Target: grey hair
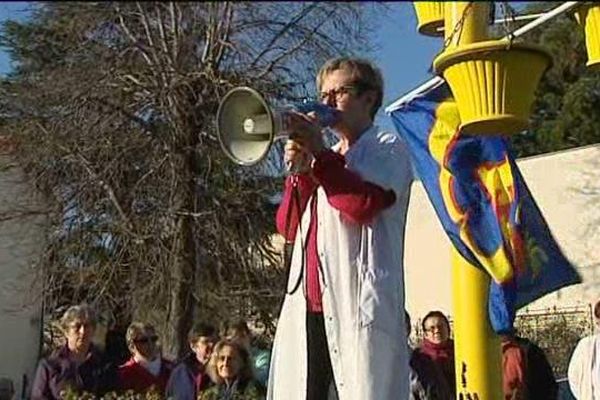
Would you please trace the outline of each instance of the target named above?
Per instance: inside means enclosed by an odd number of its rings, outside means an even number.
[[[69,325],[74,321],[78,319],[89,323],[95,327],[97,323],[96,313],[94,311],[89,305],[85,304],[78,305],[74,305],[70,307],[65,311],[60,320],[60,325],[62,329],[66,331]]]

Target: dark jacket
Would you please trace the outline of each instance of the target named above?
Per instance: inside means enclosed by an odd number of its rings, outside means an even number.
[[[33,400],[60,399],[61,392],[69,388],[79,393],[85,392],[100,396],[117,388],[117,380],[116,369],[112,363],[108,362],[103,354],[93,346],[90,347],[89,356],[79,367],[70,357],[70,352],[65,345],[47,358],[40,360],[33,383],[31,398]]]
[[[203,372],[201,366],[194,353],[190,353],[181,361],[177,365],[173,370],[167,384],[166,393],[166,398],[172,398],[176,400],[196,400],[198,396],[198,391],[203,391],[213,385],[210,377]]]
[[[453,400],[455,397],[453,386],[448,383],[446,378],[442,369],[437,365],[426,355],[418,351],[411,351],[409,364],[410,368],[410,389],[409,400]]]
[[[558,386],[551,366],[543,350],[534,343],[525,338],[516,337],[516,340],[523,349],[527,360],[526,383],[527,391],[529,400],[555,400],[558,396]]]
[[[410,364],[421,380],[429,394],[428,399],[454,399],[456,390],[454,364],[454,345],[451,339],[439,345],[424,339],[419,348],[414,350],[411,357]]]

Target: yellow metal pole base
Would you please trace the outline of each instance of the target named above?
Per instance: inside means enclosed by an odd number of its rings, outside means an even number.
[[[502,386],[501,355],[500,338],[493,332],[489,323],[487,308],[490,277],[485,272],[468,263],[457,251],[453,248],[452,261],[454,313],[455,362],[457,395],[457,399],[499,400],[503,399]]]
[[[484,272],[471,265],[453,248],[452,262],[454,313],[455,362],[456,374],[457,400],[503,400],[500,344],[499,338],[491,331],[487,311],[489,276]],[[444,14],[445,38],[448,43],[447,50],[458,50],[463,46],[487,40],[488,36],[488,23],[490,2],[470,2],[454,1],[444,3],[445,7]]]

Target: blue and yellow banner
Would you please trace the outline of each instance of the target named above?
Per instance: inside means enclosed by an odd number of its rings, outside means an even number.
[[[488,305],[491,326],[498,333],[511,332],[517,309],[559,288],[581,282],[579,275],[557,245],[510,152],[508,140],[501,136],[477,137],[459,133],[460,118],[457,107],[446,83],[442,82],[425,93],[416,96],[390,113],[398,132],[408,145],[414,165],[445,231],[460,254],[473,265],[486,271],[492,277]]]

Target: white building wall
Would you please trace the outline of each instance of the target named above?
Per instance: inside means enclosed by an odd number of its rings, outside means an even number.
[[[21,398],[23,383],[27,381],[29,387],[34,375],[38,352],[40,335],[40,307],[36,297],[40,294],[32,290],[32,276],[29,272],[31,263],[42,248],[43,238],[39,215],[30,215],[30,211],[36,210],[31,192],[23,182],[23,177],[7,154],[7,147],[0,136],[0,376],[12,379],[16,392],[15,399]],[[15,211],[29,216],[13,218]]]
[[[584,283],[568,287],[543,297],[526,308],[532,310],[554,307],[567,307],[593,303],[600,298],[600,228],[600,145],[596,145],[518,160],[518,165],[554,236],[566,255],[575,265],[582,276]],[[407,224],[405,251],[406,303],[413,320],[421,319],[429,310],[438,309],[448,314],[452,314],[450,257],[450,242],[443,230],[420,182],[413,184]]]

